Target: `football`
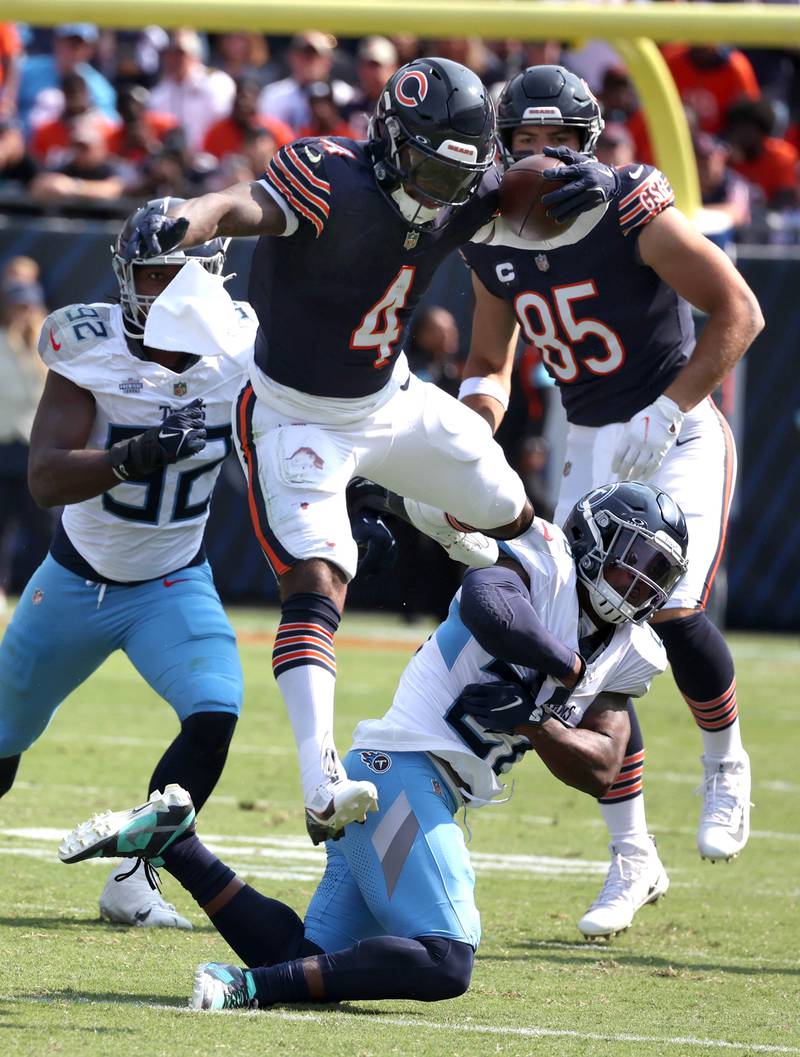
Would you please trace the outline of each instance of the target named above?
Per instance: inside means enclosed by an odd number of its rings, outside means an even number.
[[[549,217],[541,201],[542,196],[564,185],[563,181],[544,179],[542,172],[563,165],[558,159],[539,154],[527,157],[513,164],[503,176],[499,190],[499,205],[501,215],[519,238],[538,242],[547,240],[567,230],[575,220],[561,224]]]

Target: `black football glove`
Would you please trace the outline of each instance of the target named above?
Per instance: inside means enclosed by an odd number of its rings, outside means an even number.
[[[124,481],[145,479],[157,470],[191,456],[203,450],[206,444],[205,409],[202,400],[196,399],[184,407],[166,416],[160,425],[132,438],[117,442],[110,449],[112,467],[117,477]]]
[[[178,246],[186,234],[189,226],[189,219],[182,217],[178,218],[164,215],[158,207],[146,207],[142,217],[137,224],[131,237],[121,247],[121,255],[127,260],[161,256]]]
[[[558,159],[565,164],[542,172],[542,177],[551,180],[568,181],[566,185],[543,196],[541,200],[549,216],[558,222],[563,223],[601,204],[609,202],[620,185],[620,176],[614,168],[598,161],[590,155],[579,153],[567,147],[544,147],[544,154]]]
[[[535,705],[534,696],[524,687],[519,684],[510,682],[492,682],[490,683],[475,683],[465,686],[457,700],[466,713],[475,717],[485,730],[498,733],[513,734],[518,727],[525,725],[539,726],[550,714],[544,705]]]
[[[367,511],[350,515],[351,530],[358,549],[358,559],[357,574],[360,579],[370,579],[388,572],[394,567],[397,559],[398,547],[393,534],[381,517]]]

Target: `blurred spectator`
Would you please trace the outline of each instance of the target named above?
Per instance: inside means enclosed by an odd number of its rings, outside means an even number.
[[[168,41],[168,33],[159,26],[148,26],[141,30],[117,30],[114,34],[114,49],[108,60],[109,75],[118,89],[134,84],[149,88],[155,83],[159,72],[161,54]],[[107,70],[103,64],[102,69]]]
[[[204,184],[204,190],[221,190],[235,183],[252,181],[258,179],[263,175],[277,148],[276,143],[271,133],[265,128],[256,127],[244,131],[240,153],[228,153],[221,159],[219,167],[209,175]]]
[[[767,205],[772,209],[795,208],[800,204],[800,188],[798,172],[798,150],[789,143],[772,135],[775,122],[772,106],[766,99],[741,102],[729,110],[726,127],[726,138],[731,148],[731,166],[751,183],[761,188]]]
[[[20,58],[22,47],[15,25],[9,22],[0,22],[0,119],[9,118],[16,113],[16,99],[18,86]]]
[[[176,118],[172,115],[148,109],[150,93],[144,86],[130,83],[125,85],[119,90],[117,103],[121,122],[109,136],[108,141],[109,151],[116,157],[133,164],[139,164],[149,156],[158,151],[167,133],[176,126]]]
[[[610,44],[602,40],[590,40],[579,46],[570,47],[563,55],[563,64],[571,71],[585,80],[591,91],[599,95],[603,88],[605,76],[610,68],[618,69],[622,63],[619,55]]]
[[[223,71],[208,69],[201,60],[202,44],[199,36],[193,29],[183,28],[171,32],[162,55],[162,74],[152,90],[148,109],[172,115],[185,132],[190,150],[200,150],[207,130],[216,121],[230,113],[235,93],[235,85],[230,76]]]
[[[231,154],[241,154],[246,132],[258,129],[267,131],[278,148],[296,138],[294,131],[282,121],[272,116],[258,114],[258,101],[261,90],[259,82],[248,76],[239,78],[236,83],[236,90],[230,115],[219,120],[208,129],[203,142],[203,149],[219,159]]]
[[[308,84],[305,89],[311,113],[311,120],[299,130],[299,137],[316,136],[340,136],[354,139],[354,132],[335,103],[332,85],[324,80]]]
[[[390,39],[396,50],[398,66],[403,65],[416,59],[421,53],[419,37],[409,34],[393,34]]]
[[[73,72],[64,75],[61,82],[61,90],[63,98],[63,109],[58,118],[40,125],[34,129],[31,139],[30,147],[32,155],[38,162],[52,166],[62,159],[69,148],[71,139],[71,132],[77,121],[92,126],[107,141],[117,126],[97,108],[92,106],[86,81],[80,73]]]
[[[692,138],[697,164],[702,201],[704,209],[721,214],[726,218],[731,228],[742,227],[750,222],[750,191],[745,179],[730,169],[728,164],[730,153],[727,145],[709,134],[700,132]]]
[[[726,124],[726,117],[732,105],[745,98],[756,99],[760,93],[753,69],[745,55],[740,51],[719,45],[687,47],[682,45],[670,45],[664,48],[664,56],[685,106],[695,113],[699,130],[718,134]]]
[[[57,119],[63,107],[63,98],[60,85],[64,75],[76,72],[83,77],[88,87],[92,106],[97,107],[109,120],[116,120],[114,89],[105,77],[90,64],[98,38],[97,27],[87,23],[59,25],[53,32],[52,54],[33,55],[24,59],[21,66],[18,102],[18,113],[26,133],[35,125]]]
[[[31,181],[38,171],[35,163],[27,152],[24,138],[21,128],[18,123],[6,117],[0,117],[0,186],[5,183],[27,186]]]
[[[166,134],[160,150],[146,160],[136,181],[127,183],[127,192],[148,199],[170,196],[184,198],[192,197],[202,192],[209,177],[216,170],[216,158],[205,152],[193,153],[189,148],[184,130],[180,127],[175,127]]]
[[[398,67],[398,54],[395,45],[385,37],[377,36],[365,37],[360,43],[357,52],[357,83],[354,96],[345,113],[355,139],[366,139],[370,120],[383,87]]]
[[[112,163],[104,136],[92,122],[80,119],[71,127],[69,145],[64,163],[35,177],[30,187],[31,195],[42,202],[66,198],[77,198],[101,200],[110,200],[118,198],[124,190],[124,181],[117,173]]]
[[[28,279],[15,278],[15,262],[13,258],[0,281],[0,455],[0,609],[5,606],[5,596],[12,580],[17,537],[23,535],[32,552],[27,565],[41,559],[46,548],[50,522],[49,516],[38,510],[30,497],[27,486],[27,466],[29,437],[46,372],[37,352],[37,343],[42,323],[46,315],[43,292],[34,274],[22,267],[19,273]],[[19,258],[25,264],[34,264],[29,259]],[[21,574],[15,580],[25,579]]]
[[[598,139],[595,154],[598,160],[612,166],[618,167],[630,164],[639,160],[636,154],[633,138],[625,125],[615,122],[607,122]]]
[[[624,124],[633,141],[635,161],[652,164],[653,157],[643,111],[640,107],[637,93],[629,74],[623,66],[612,66],[607,69],[603,78],[599,99],[606,123]]]
[[[451,395],[457,396],[463,366],[458,359],[459,347],[459,331],[453,315],[445,308],[434,305],[422,309],[415,318],[408,350],[409,365],[412,372],[424,381],[433,383]]]
[[[432,39],[425,45],[424,54],[448,59],[466,66],[475,72],[487,86],[507,81],[505,66],[479,37],[455,37],[445,39]]]
[[[297,35],[291,40],[287,54],[290,76],[266,86],[260,96],[258,107],[261,114],[277,117],[296,130],[312,123],[312,113],[306,87],[314,82],[329,81],[333,62],[333,52],[336,45],[336,38],[312,29]],[[334,79],[331,84],[334,101],[337,107],[346,107],[353,98],[353,88],[345,82]]]
[[[240,32],[222,34],[217,37],[214,52],[214,58],[217,65],[236,81],[244,78],[256,81],[260,88],[277,78],[277,65],[270,61],[270,52],[268,43],[263,34]]]

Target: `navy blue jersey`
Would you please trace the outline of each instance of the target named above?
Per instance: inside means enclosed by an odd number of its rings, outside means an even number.
[[[668,387],[691,353],[695,341],[691,306],[638,259],[637,238],[644,225],[674,202],[674,195],[665,175],[650,166],[632,165],[620,169],[621,188],[589,232],[576,240],[582,218],[577,220],[571,244],[570,232],[540,249],[503,234],[501,224],[488,244],[469,243],[462,254],[490,293],[512,303],[525,339],[541,350],[545,366],[560,388],[568,420],[575,424],[594,427],[627,420],[654,400]]]
[[[378,391],[388,380],[396,354],[403,349],[410,317],[442,260],[490,219],[497,205],[498,176],[491,171],[466,205],[440,216],[431,228],[414,232],[390,204],[376,183],[367,144],[337,137],[302,139],[279,150],[262,180],[287,203],[298,219],[297,231],[287,236],[259,238],[253,257],[248,296],[260,323],[256,344],[256,363],[271,379],[308,394],[344,398],[363,397]]]

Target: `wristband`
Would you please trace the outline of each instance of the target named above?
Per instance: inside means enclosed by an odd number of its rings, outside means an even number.
[[[509,395],[501,385],[492,379],[481,376],[474,376],[464,379],[461,383],[458,394],[458,399],[462,400],[467,396],[480,394],[490,396],[499,402],[505,411],[508,407]]]

